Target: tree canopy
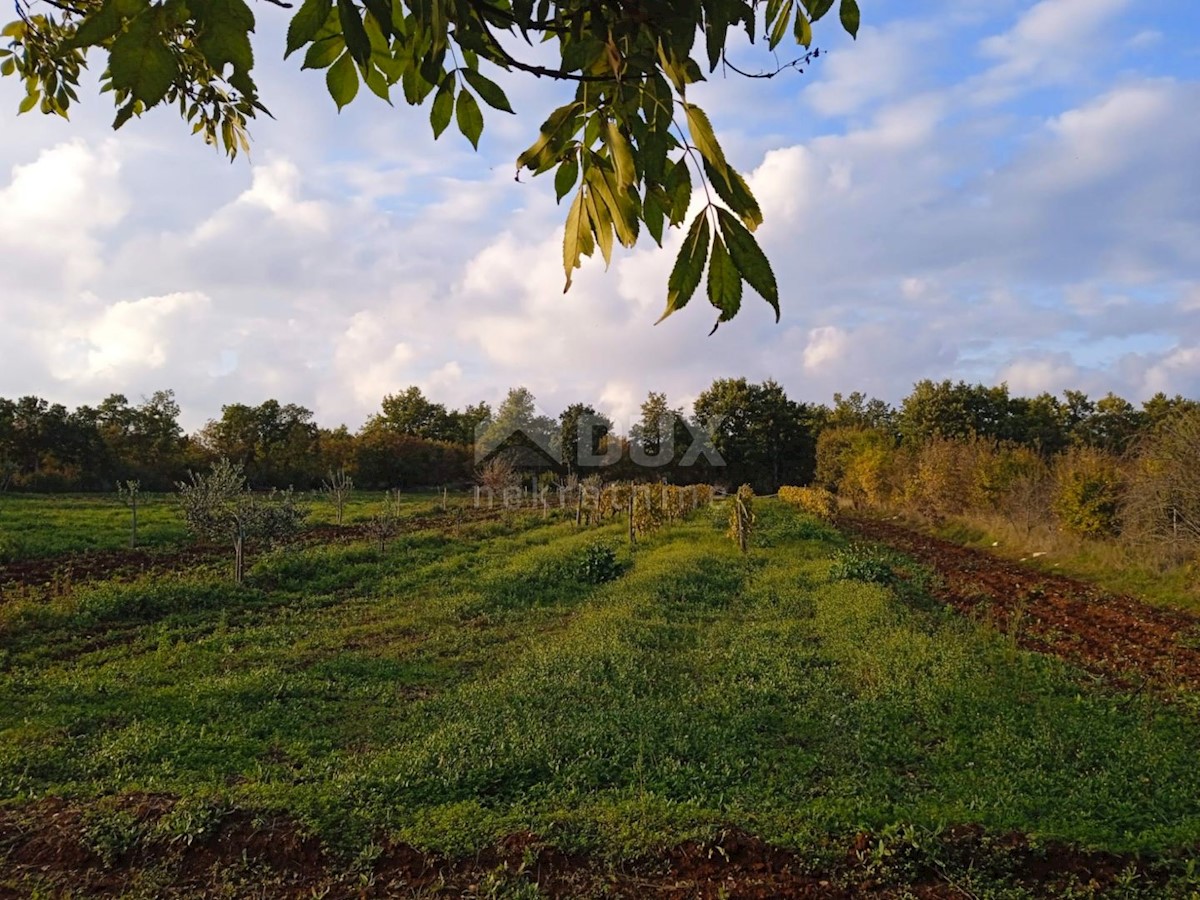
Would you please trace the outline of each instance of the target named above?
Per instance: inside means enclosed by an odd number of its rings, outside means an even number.
[[[432,132],[439,137],[453,122],[476,149],[484,126],[484,108],[512,114],[510,101],[482,65],[574,84],[574,98],[550,112],[534,142],[516,159],[517,170],[552,176],[559,203],[570,196],[562,249],[566,290],[582,260],[598,251],[609,264],[615,243],[632,248],[644,228],[661,247],[666,225],[687,229],[668,282],[664,318],[688,304],[707,274],[706,297],[718,312],[716,327],[739,313],[745,283],[769,303],[779,318],[779,290],[771,266],[752,233],[763,223],[762,212],[745,180],[728,161],[705,112],[691,100],[688,88],[719,67],[749,77],[771,77],[786,69],[799,69],[820,52],[813,47],[813,26],[835,8],[833,0],[344,0],[304,0],[291,14],[284,55],[302,54],[301,68],[325,70],[328,91],[340,110],[359,95],[361,84],[382,100],[429,106]],[[15,0],[19,17],[1,31],[9,46],[0,50],[0,74],[22,78],[27,91],[19,109],[67,116],[91,50],[106,59],[101,91],[110,93],[117,109],[114,128],[155,107],[172,105],[204,140],[233,156],[248,148],[247,122],[266,109],[254,79],[255,14],[245,0],[42,0]],[[726,57],[726,45],[739,32],[773,52],[787,39],[801,47],[796,57],[756,73],[743,71]],[[841,27],[856,36],[861,18],[857,0],[835,0]],[[694,186],[701,189],[704,205],[688,219]],[[277,7],[292,8],[288,0],[266,0]]]

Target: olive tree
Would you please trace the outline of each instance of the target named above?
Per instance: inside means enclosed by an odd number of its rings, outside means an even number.
[[[178,483],[178,499],[188,528],[199,537],[216,542],[230,542],[234,555],[234,580],[239,584],[243,581],[245,568],[245,548],[248,541],[255,540],[275,542],[294,534],[299,528],[308,512],[297,502],[292,490],[272,491],[266,495],[256,495],[248,489],[241,465],[223,459],[215,463],[207,474],[191,473],[188,481]]]
[[[582,259],[598,251],[608,263],[615,243],[632,248],[644,230],[661,246],[665,225],[688,229],[668,282],[664,318],[688,303],[708,270],[707,299],[718,311],[717,325],[738,314],[745,282],[780,313],[776,279],[752,232],[764,221],[757,201],[726,155],[704,110],[694,102],[694,85],[705,79],[703,69],[766,78],[802,67],[821,52],[813,46],[814,26],[835,7],[833,0],[335,0],[304,0],[291,14],[283,55],[302,54],[304,69],[325,70],[325,86],[339,110],[356,99],[363,85],[381,100],[428,106],[433,135],[440,136],[452,122],[475,148],[484,128],[484,107],[506,114],[515,111],[494,76],[498,70],[571,84],[570,96],[547,115],[534,142],[516,159],[517,172],[551,173],[559,202],[569,196],[563,251],[566,289]],[[116,105],[115,128],[156,107],[175,106],[194,131],[232,156],[248,147],[246,124],[266,109],[254,77],[256,13],[242,0],[15,0],[18,18],[5,27],[0,74],[22,78],[27,92],[19,110],[67,116],[90,51],[103,61],[102,88]],[[765,70],[749,72],[726,54],[727,44],[739,34],[765,45]],[[842,29],[856,36],[860,21],[858,0],[835,0]],[[787,39],[802,49],[782,62],[775,51]],[[704,206],[688,220],[693,188],[700,188]],[[286,0],[267,0],[276,7],[292,8]]]

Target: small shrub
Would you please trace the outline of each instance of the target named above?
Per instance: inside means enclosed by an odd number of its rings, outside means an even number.
[[[830,490],[820,487],[806,487],[782,486],[778,493],[780,500],[824,521],[829,521],[834,517],[837,508],[836,499]]]
[[[602,584],[614,580],[621,575],[621,568],[613,548],[603,544],[596,543],[588,545],[585,549],[577,567],[577,576],[581,581],[592,584]]]
[[[834,581],[848,580],[892,586],[899,580],[887,554],[883,551],[874,547],[856,544],[838,552],[835,558],[835,562],[830,572],[830,579]]]

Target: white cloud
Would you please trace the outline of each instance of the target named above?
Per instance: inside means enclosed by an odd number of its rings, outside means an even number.
[[[1094,66],[1096,53],[1109,42],[1103,40],[1105,28],[1130,6],[1130,0],[1041,0],[1022,14],[1010,30],[983,40],[980,48],[983,55],[994,61],[993,67],[983,75],[976,86],[976,98],[987,103],[1011,98],[1019,91],[1044,84],[1061,83],[1075,79],[1089,66]]]
[[[179,127],[166,112],[110,139],[105,123],[42,150],[1,148],[0,244],[5,270],[0,395],[39,392],[67,402],[95,402],[109,388],[132,395],[175,386],[193,425],[231,401],[259,402],[268,396],[312,406],[323,424],[360,424],[385,394],[415,383],[450,405],[502,398],[508,386],[524,383],[551,412],[570,402],[589,400],[627,424],[650,389],[683,403],[718,376],[776,377],[802,400],[857,389],[896,400],[919,378],[1008,379],[1015,391],[1058,390],[1071,385],[1136,393],[1199,389],[1200,199],[1191,173],[1200,154],[1200,121],[1180,113],[1200,106],[1198,83],[1109,72],[1093,47],[1127,6],[1116,0],[1048,0],[1028,8],[1009,32],[984,44],[983,72],[937,86],[927,54],[959,39],[941,19],[865,28],[858,46],[830,55],[810,89],[780,88],[766,111],[729,120],[767,220],[757,234],[774,263],[783,296],[783,324],[747,289],[740,317],[706,338],[715,315],[700,289],[687,308],[655,327],[680,232],[670,232],[665,249],[617,250],[610,272],[591,259],[562,294],[561,219],[546,179],[517,185],[504,152],[527,140],[553,99],[543,85],[528,90],[532,115],[503,123],[482,162],[447,135],[440,144],[410,133],[425,117],[375,106],[337,118],[303,106],[304,90],[281,80],[295,117],[280,125],[259,123],[254,166],[229,165],[188,149],[187,163],[175,161]],[[1071,100],[1040,95],[1038,108],[995,110],[963,100],[1020,96],[1050,84],[1071,85]],[[852,117],[851,127],[786,128],[781,109]],[[750,88],[705,84],[728,119]],[[750,134],[766,118],[775,133]]]

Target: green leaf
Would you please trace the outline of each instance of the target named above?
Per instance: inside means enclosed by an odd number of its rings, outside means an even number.
[[[576,193],[575,198],[569,210],[565,226],[563,249],[563,259],[566,278],[564,293],[571,287],[574,270],[580,266],[581,245],[580,236],[580,230],[587,228],[584,218],[583,188]]]
[[[638,223],[637,211],[628,192],[620,189],[613,174],[598,165],[593,165],[587,170],[586,179],[597,195],[597,203],[608,207],[618,239],[624,247],[632,247],[636,243]]]
[[[326,79],[329,92],[336,104],[339,111],[355,99],[359,89],[359,75],[353,59],[348,51],[340,56],[327,73]]]
[[[363,0],[363,4],[385,38],[394,33],[393,22],[393,7],[390,0]]]
[[[557,148],[574,134],[578,127],[577,120],[578,113],[584,107],[581,102],[577,101],[560,107],[553,111],[541,127],[539,138],[517,158],[517,169],[527,167],[536,172],[545,171],[557,162]]]
[[[158,27],[157,17],[147,13],[135,18],[124,32],[115,39],[110,50],[109,67],[112,83],[116,89],[128,91],[133,99],[140,101],[148,108],[161,102],[179,74],[178,64]]]
[[[711,123],[703,110],[691,103],[684,103],[689,130],[693,142],[703,156],[719,174],[722,178],[727,179],[727,163],[712,128]]]
[[[839,12],[841,22],[844,28],[852,37],[856,38],[860,25],[860,11],[857,0],[841,0]]]
[[[306,53],[302,69],[318,69],[327,68],[339,58],[345,49],[345,43],[339,35],[320,40],[312,44]]]
[[[357,6],[350,0],[338,0],[338,12],[344,40],[348,51],[355,62],[365,66],[371,56],[371,45]]]
[[[658,246],[662,247],[665,213],[661,192],[650,189],[646,194],[643,204],[643,218],[648,230]]]
[[[774,49],[782,40],[788,31],[788,27],[791,21],[791,13],[793,6],[793,0],[786,0],[779,12],[778,16],[775,20],[769,36],[769,49]]]
[[[514,112],[505,94],[499,86],[477,71],[468,69],[463,72],[465,80],[479,95],[482,100],[490,106],[501,111],[510,113]]]
[[[679,225],[683,222],[690,204],[692,193],[692,184],[690,170],[685,159],[681,157],[674,165],[667,176],[664,187],[671,200],[671,205],[667,212],[672,225]]]
[[[372,65],[368,65],[364,74],[364,80],[368,88],[378,97],[391,105],[389,86],[385,76],[376,68]]]
[[[560,202],[563,197],[572,190],[578,180],[579,172],[579,165],[577,159],[573,156],[567,158],[559,165],[555,177],[556,200]]]
[[[98,9],[81,22],[74,35],[64,43],[64,47],[74,49],[96,45],[116,35],[123,28],[124,20],[121,10],[122,4],[114,0],[106,0]]]
[[[254,14],[244,0],[206,0],[196,5],[196,16],[202,27],[196,39],[197,47],[215,71],[220,72],[226,64],[232,65],[236,71],[247,73],[253,68],[253,53],[249,36],[254,29]]]
[[[285,58],[304,45],[310,43],[327,20],[332,6],[331,0],[305,0],[289,24],[286,43]]]
[[[815,23],[825,15],[833,6],[834,0],[804,0],[811,21]]]
[[[710,66],[710,71],[714,71],[719,63],[726,40],[730,23],[727,3],[722,0],[718,0],[707,7],[704,26],[706,41],[706,49]]]
[[[717,236],[713,242],[712,251],[709,261],[707,287],[708,298],[710,303],[721,312],[717,324],[731,320],[739,312],[742,296],[742,280],[721,238]]]
[[[439,138],[448,126],[453,116],[455,78],[453,73],[449,73],[444,79],[432,103],[430,118],[432,128],[435,139]]]
[[[813,36],[811,24],[806,15],[803,9],[798,8],[796,12],[794,35],[797,43],[807,48],[811,47]]]
[[[636,182],[636,170],[630,144],[617,123],[611,119],[605,121],[606,142],[610,152],[610,158],[615,167],[618,184],[623,191]]]
[[[40,99],[40,92],[37,92],[29,94],[23,98],[18,107],[18,114],[24,114],[33,109]]]
[[[455,108],[456,119],[460,131],[472,144],[477,151],[479,141],[484,125],[482,113],[476,100],[468,91],[462,90],[458,95]]]
[[[586,193],[585,200],[589,217],[596,240],[599,245],[607,267],[611,262],[613,246],[613,222],[606,206],[598,200],[595,191],[588,189]]]
[[[777,322],[780,317],[778,288],[775,276],[768,260],[753,236],[738,219],[726,210],[718,209],[718,221],[731,258],[742,278],[774,308]]]
[[[131,101],[119,109],[113,124],[113,129],[117,130],[121,127],[133,116],[136,104],[136,101]],[[198,123],[193,132],[194,133],[202,127],[202,123]]]
[[[695,218],[681,247],[668,281],[668,296],[666,309],[658,321],[660,322],[686,305],[692,297],[702,278],[710,241],[710,228],[706,210],[702,210]]]
[[[728,182],[720,179],[705,159],[704,166],[707,177],[717,194],[742,221],[751,232],[763,223],[763,216],[760,208],[743,177],[731,167],[727,168]]]

